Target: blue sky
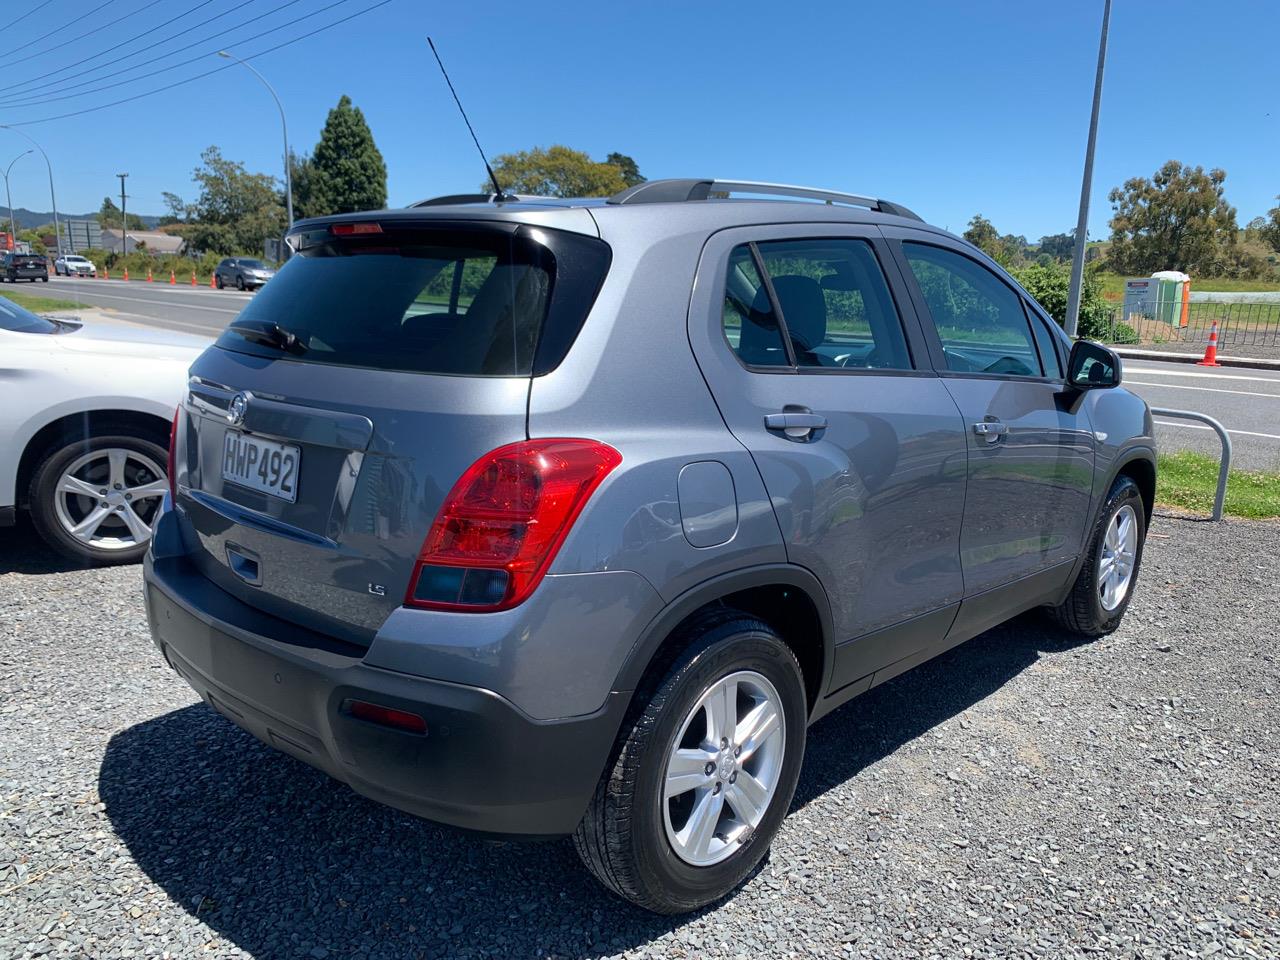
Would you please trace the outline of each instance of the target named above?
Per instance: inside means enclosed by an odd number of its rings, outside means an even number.
[[[827,186],[891,198],[958,232],[975,212],[1032,239],[1074,227],[1102,0],[1056,2],[756,3],[435,3],[393,0],[378,10],[255,61],[285,102],[294,149],[312,148],[329,109],[344,92],[363,109],[387,162],[391,205],[479,186],[484,172],[424,43],[428,32],[435,37],[484,145],[491,154],[561,142],[601,158],[612,149],[634,156],[645,176],[724,176]],[[1149,175],[1168,158],[1228,170],[1227,194],[1243,222],[1273,206],[1280,190],[1279,5],[1261,0],[1220,3],[1118,0],[1114,9],[1090,226],[1091,236],[1106,235],[1107,191],[1131,175]],[[130,209],[160,214],[164,189],[192,199],[191,171],[211,143],[253,170],[280,173],[280,130],[273,103],[251,75],[239,66],[151,98],[111,108],[98,105],[227,63],[212,55],[221,43],[243,56],[369,6],[376,0],[347,0],[325,13],[313,13],[334,0],[300,0],[290,8],[225,38],[208,26],[209,39],[175,60],[207,52],[200,62],[136,83],[51,104],[0,108],[0,123],[15,123],[87,108],[82,116],[23,127],[53,158],[62,210],[95,211],[104,195],[118,193],[117,171],[129,171]],[[11,84],[93,55],[195,5],[199,0],[111,0],[102,10],[34,45],[37,51],[105,23],[100,33],[16,65],[31,47],[0,57],[0,75]],[[89,13],[104,0],[63,0],[0,33],[0,52],[53,30],[47,11]],[[131,76],[116,57],[247,0],[207,0],[197,13],[101,59],[103,83]],[[44,165],[28,156],[13,169],[14,206],[49,208]],[[250,0],[243,10],[217,22],[221,27],[276,7],[282,0]],[[0,164],[26,148],[20,139],[0,129]],[[268,36],[259,30],[310,13],[311,20]],[[198,30],[150,55],[199,39]]]

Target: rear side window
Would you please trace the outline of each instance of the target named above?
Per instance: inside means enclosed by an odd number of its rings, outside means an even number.
[[[723,330],[726,338],[743,363],[753,366],[790,366],[791,362],[786,350],[777,317],[752,255],[750,247],[744,245],[736,248],[731,255],[723,311]]]
[[[724,314],[725,335],[744,363],[763,367],[794,363],[798,368],[864,369],[911,369],[911,361],[898,313],[871,245],[862,240],[834,238],[763,242],[754,246],[769,278],[765,285],[755,265],[751,245],[739,246],[731,255]]]
[[[948,370],[969,373],[988,373],[1038,377],[1043,375],[1030,327],[1019,296],[987,268],[960,254],[932,245],[904,242],[902,247],[925,301],[943,347]]]
[[[389,225],[386,232],[333,238],[324,226],[290,238],[300,249],[219,338],[218,345],[234,351],[280,356],[299,361],[425,373],[477,376],[524,376],[554,367],[565,354],[593,301],[608,265],[608,248],[601,241],[540,229],[538,241],[509,230],[458,229]],[[251,332],[273,325],[296,339],[296,345],[278,347]]]

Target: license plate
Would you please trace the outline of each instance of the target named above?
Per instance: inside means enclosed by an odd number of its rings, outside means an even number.
[[[221,475],[223,479],[290,502],[296,502],[297,481],[300,465],[300,451],[298,447],[252,436],[228,429],[225,436]]]

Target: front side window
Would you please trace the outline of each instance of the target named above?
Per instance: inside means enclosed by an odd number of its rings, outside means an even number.
[[[760,366],[794,365],[799,368],[862,369],[911,369],[911,361],[897,310],[871,246],[864,240],[834,238],[761,242],[755,247],[770,281],[766,287],[756,267],[749,244],[735,248],[731,258],[724,313],[725,335],[744,363]]]
[[[50,334],[58,332],[59,326],[51,321],[37,315],[5,298],[0,297],[0,330],[22,333]]]
[[[1043,375],[1030,327],[1019,296],[990,270],[965,256],[943,248],[920,243],[904,242],[902,248],[920,289],[942,344],[948,370],[965,373],[983,373],[1038,377]]]

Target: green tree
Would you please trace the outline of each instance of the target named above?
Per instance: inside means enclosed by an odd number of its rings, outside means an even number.
[[[99,212],[96,216],[101,227],[119,229],[121,225],[121,208],[115,204],[108,195],[104,200]],[[127,230],[145,230],[145,224],[137,214],[127,213]]]
[[[200,189],[199,199],[192,205],[190,221],[178,229],[194,250],[225,255],[261,251],[265,239],[278,236],[283,232],[285,218],[274,178],[266,174],[248,172],[242,163],[225,159],[215,145],[201,153],[202,164],[192,174]]]
[[[1046,263],[1035,263],[1013,271],[1013,275],[1028,293],[1061,325],[1065,324],[1071,271],[1069,262],[1051,261]],[[1107,335],[1110,326],[1111,308],[1103,296],[1102,287],[1094,266],[1086,266],[1083,278],[1078,333],[1083,338],[1097,339]]]
[[[605,162],[618,168],[626,185],[630,187],[646,181],[645,177],[641,174],[635,160],[629,156],[616,152],[611,152],[606,157]]]
[[[1044,236],[1039,240],[1039,252],[1055,260],[1071,260],[1074,249],[1074,232],[1065,232],[1057,234]]]
[[[375,143],[362,111],[353,105],[348,96],[343,95],[336,106],[330,110],[320,137],[310,160],[310,170],[306,171],[308,215],[314,216],[385,208],[387,201],[387,171],[385,162]]]
[[[294,214],[295,220],[321,215],[316,204],[314,194],[314,165],[311,157],[300,155],[291,149],[290,154],[290,172],[292,183]],[[285,202],[283,192],[280,201],[283,206]]]
[[[971,220],[962,237],[976,246],[1006,269],[1012,268],[1024,260],[1027,242],[1025,237],[1014,235],[1000,235],[992,223],[980,214],[976,214]]]
[[[1258,235],[1270,248],[1280,254],[1280,205],[1269,210],[1266,218],[1258,227]],[[1280,195],[1275,198],[1280,201]]]
[[[628,182],[621,167],[609,162],[595,162],[585,153],[560,145],[547,148],[536,147],[528,151],[500,155],[494,158],[493,168],[503,189],[522,194],[559,197],[577,197],[608,196],[627,188]],[[490,190],[491,186],[487,183],[481,185],[482,190]]]
[[[1193,275],[1210,276],[1237,239],[1236,210],[1225,199],[1223,185],[1227,174],[1221,169],[1206,170],[1169,160],[1151,178],[1133,177],[1108,194],[1113,207],[1109,258],[1112,269],[1132,275],[1147,275],[1158,270],[1177,269]]]
[[[184,222],[188,215],[188,207],[179,195],[164,190],[162,197],[167,212],[159,219],[158,226],[165,226]]]

